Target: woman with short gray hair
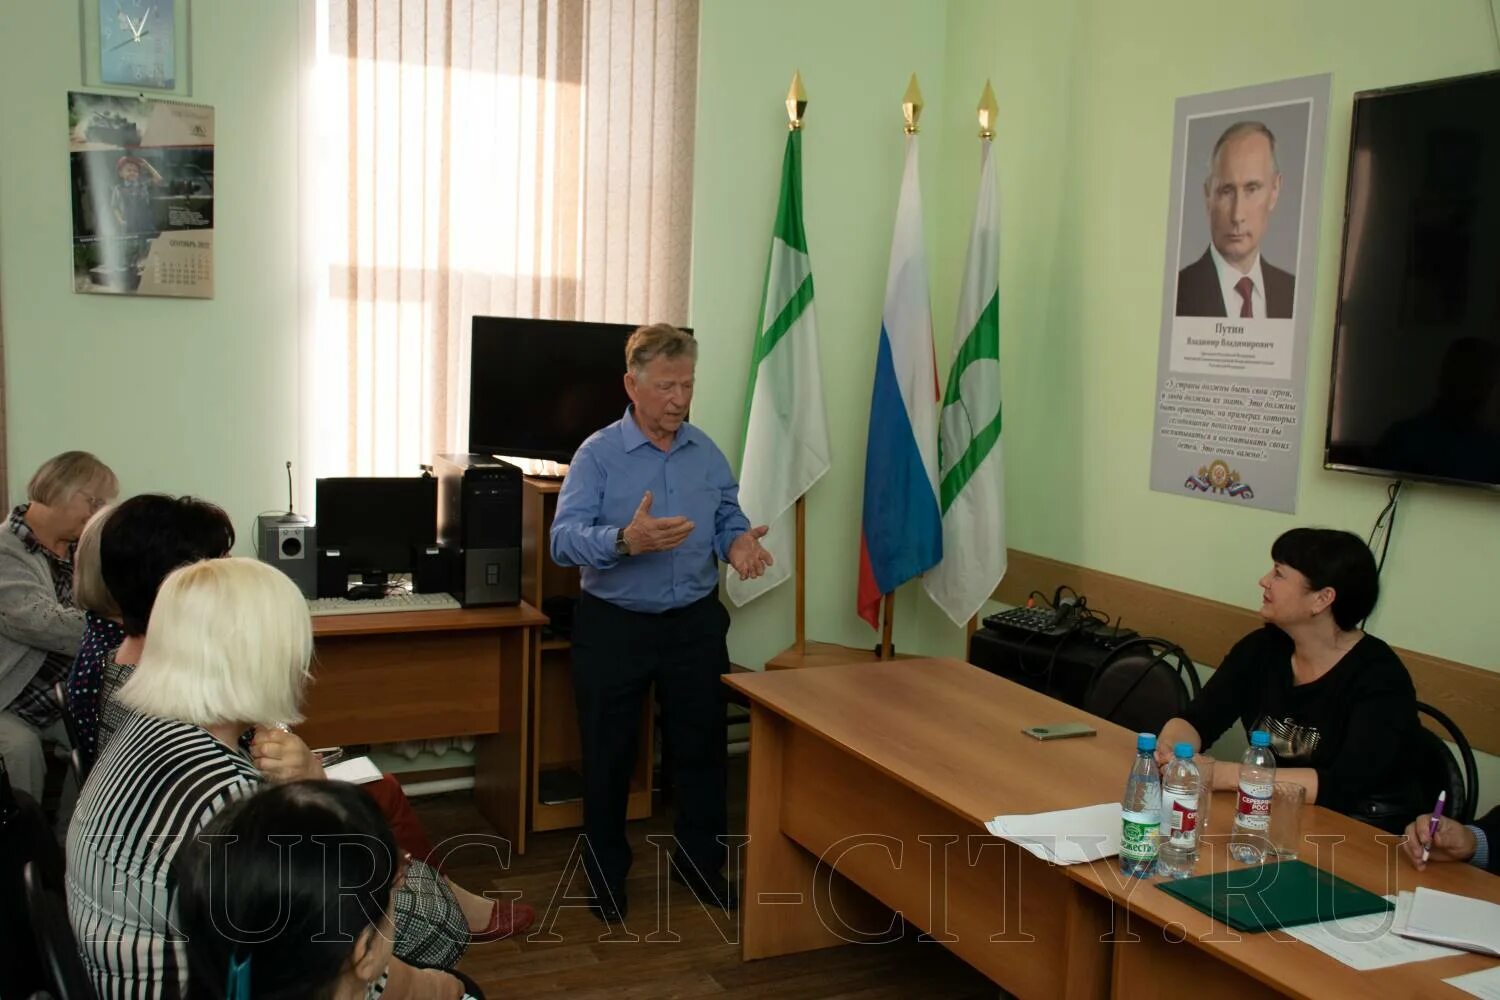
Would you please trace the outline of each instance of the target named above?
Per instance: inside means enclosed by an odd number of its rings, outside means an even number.
[[[52,687],[66,678],[86,625],[83,612],[74,606],[72,587],[73,548],[89,518],[113,500],[119,491],[115,473],[91,453],[70,450],[41,465],[28,484],[28,502],[15,507],[0,534],[0,707],[0,752],[13,785],[40,800],[47,770],[43,741],[67,744]]]

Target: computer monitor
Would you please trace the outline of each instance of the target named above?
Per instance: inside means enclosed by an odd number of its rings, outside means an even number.
[[[437,480],[429,476],[417,477],[373,477],[321,478],[316,481],[316,518],[318,547],[321,551],[338,550],[349,575],[359,574],[367,582],[383,582],[386,575],[413,572],[415,552],[436,544]]]

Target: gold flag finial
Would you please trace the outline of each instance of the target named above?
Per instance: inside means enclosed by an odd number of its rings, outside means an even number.
[[[919,120],[923,105],[922,97],[918,84],[916,74],[913,72],[902,102],[902,109],[904,120],[904,132],[909,135],[919,132]]]
[[[978,120],[980,128],[979,137],[986,140],[993,139],[998,115],[998,103],[989,80],[987,80],[977,108]]]
[[[807,95],[800,77],[800,72],[795,71],[785,102],[789,123],[788,128],[792,131],[800,130],[808,102]]]

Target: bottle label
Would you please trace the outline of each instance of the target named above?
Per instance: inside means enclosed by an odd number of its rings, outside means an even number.
[[[1120,852],[1121,856],[1134,861],[1153,861],[1157,855],[1157,840],[1160,824],[1158,815],[1143,813],[1136,814],[1126,813],[1123,816],[1123,826]]]
[[[1240,828],[1261,831],[1267,830],[1269,826],[1272,789],[1271,783],[1257,783],[1241,782],[1239,790],[1237,824]]]
[[[1193,849],[1196,845],[1196,832],[1198,809],[1198,796],[1193,794],[1175,795],[1164,792],[1163,797],[1164,816],[1168,824],[1168,835],[1173,848]]]

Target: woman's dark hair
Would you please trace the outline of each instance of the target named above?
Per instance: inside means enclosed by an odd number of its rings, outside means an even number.
[[[1357,536],[1347,531],[1317,528],[1295,528],[1284,533],[1272,544],[1271,553],[1273,561],[1293,568],[1305,576],[1314,591],[1330,586],[1336,593],[1330,609],[1335,622],[1343,630],[1352,630],[1369,615],[1375,606],[1379,592],[1378,572],[1373,555],[1365,542]]]
[[[130,636],[144,636],[158,590],[166,576],[182,565],[227,555],[236,540],[233,525],[225,511],[212,503],[186,496],[178,498],[160,494],[142,494],[121,502],[110,516],[100,540],[100,562],[105,585],[120,608],[124,631]]]
[[[178,905],[181,932],[185,933],[190,979],[189,997],[222,999],[231,962],[249,962],[252,997],[263,1000],[330,996],[361,932],[377,926],[387,911],[401,856],[389,827],[371,797],[352,784],[333,781],[304,781],[268,787],[229,806],[181,847],[172,865],[179,884]]]

